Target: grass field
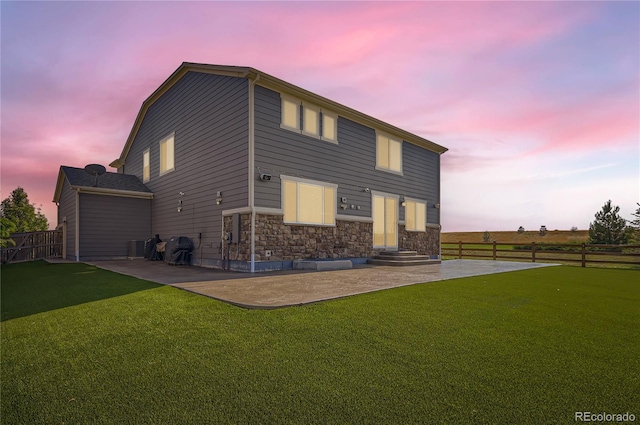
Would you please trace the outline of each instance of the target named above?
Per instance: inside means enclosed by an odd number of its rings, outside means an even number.
[[[544,236],[540,235],[539,231],[526,231],[522,233],[515,231],[489,231],[490,242],[526,244],[531,244],[531,242],[542,243],[574,243],[578,244],[585,243],[589,240],[588,230],[568,231],[570,230],[550,230]],[[457,243],[460,241],[470,243],[474,243],[485,242],[484,239],[485,232],[443,232],[441,235],[442,243]]]
[[[311,305],[274,310],[245,310],[195,294],[104,271],[88,265],[35,262],[2,266],[1,415],[3,424],[44,423],[276,423],[402,423],[448,423],[527,424],[574,423],[574,411],[622,413],[629,411],[640,417],[640,283],[640,271],[553,267],[410,286]]]

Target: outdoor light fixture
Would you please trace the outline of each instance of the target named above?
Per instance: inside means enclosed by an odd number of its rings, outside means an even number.
[[[219,205],[221,204],[223,199],[222,196],[222,192],[218,191],[216,195],[216,204]]]
[[[364,192],[370,192],[370,188],[366,187],[364,188]]]

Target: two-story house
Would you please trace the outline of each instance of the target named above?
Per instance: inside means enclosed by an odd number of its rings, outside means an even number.
[[[110,164],[122,178],[136,176],[144,188],[120,194],[138,203],[128,211],[140,211],[149,222],[141,229],[149,235],[159,234],[164,240],[172,236],[187,236],[195,242],[192,264],[250,271],[289,269],[294,259],[349,259],[362,262],[382,250],[411,249],[438,259],[440,248],[440,156],[447,149],[428,140],[252,68],[183,63],[142,105],[120,157]],[[67,248],[67,257],[82,260],[82,210],[61,204],[60,220],[73,218],[74,226],[67,226],[67,239],[74,238],[74,249]],[[139,238],[140,224],[135,237],[122,237],[122,228],[129,226],[129,220],[114,215],[86,225],[110,228],[103,237],[118,237],[125,257],[128,239]],[[73,190],[62,169],[55,200],[60,201],[65,188]],[[107,186],[104,193],[118,199],[117,191]],[[76,201],[82,191],[90,189],[76,185]],[[92,196],[97,197],[100,191],[94,188]]]

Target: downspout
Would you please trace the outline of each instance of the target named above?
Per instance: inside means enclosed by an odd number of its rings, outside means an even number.
[[[75,200],[75,262],[79,262],[80,255],[79,247],[80,239],[79,235],[80,225],[80,219],[79,215],[80,211],[79,202],[79,191],[80,190],[76,189]]]
[[[442,234],[441,211],[441,191],[442,187],[441,180],[441,161],[442,153],[439,154],[438,169],[438,209],[437,207],[438,214],[439,236],[439,254],[438,259],[442,262]]]
[[[255,273],[255,223],[256,219],[255,198],[255,159],[254,155],[255,151],[255,122],[254,87],[260,78],[260,74],[256,74],[255,80],[250,79],[249,88],[249,159],[248,174],[249,204],[251,215],[250,257],[250,272]]]

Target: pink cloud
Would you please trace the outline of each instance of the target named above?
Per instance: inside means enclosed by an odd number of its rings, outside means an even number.
[[[563,77],[583,73],[556,45],[601,18],[609,6],[603,3],[477,2],[386,2],[152,3],[128,3],[26,3],[13,6],[28,12],[4,17],[3,26],[2,193],[22,184],[38,203],[50,203],[59,164],[82,166],[91,161],[107,164],[118,156],[142,102],[184,61],[252,66],[451,148],[442,161],[449,171],[462,171],[471,167],[490,168],[496,161],[541,156],[551,152],[602,149],[604,139],[608,148],[638,142],[637,53],[628,54],[606,68],[580,88],[570,77],[564,86]],[[602,54],[623,49],[620,41],[608,39]],[[590,53],[594,46],[585,41],[568,47]],[[614,76],[627,74],[632,67],[634,80],[626,85]]]

